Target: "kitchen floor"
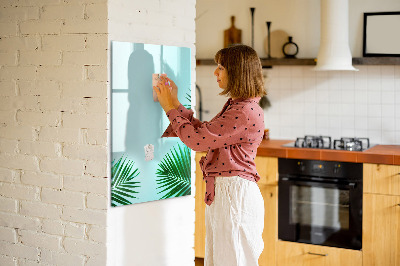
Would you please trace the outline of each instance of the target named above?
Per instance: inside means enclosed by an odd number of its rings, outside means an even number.
[[[195,261],[195,266],[204,266],[204,259],[202,258],[197,258],[196,256]]]

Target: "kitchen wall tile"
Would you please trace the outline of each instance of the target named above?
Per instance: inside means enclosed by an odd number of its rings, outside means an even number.
[[[394,79],[395,70],[395,66],[393,65],[384,65],[380,67],[381,69],[381,74],[382,78],[389,79]]]
[[[329,74],[329,71],[315,71],[317,79],[318,78],[320,78],[327,79]]]
[[[303,90],[304,86],[303,78],[301,77],[292,77],[291,80],[291,88],[295,90]]]
[[[381,66],[379,65],[369,65],[365,66],[367,67],[367,72],[369,77],[380,77],[381,75]]]
[[[344,129],[354,129],[355,125],[355,118],[350,116],[348,117],[343,117],[342,115],[341,120],[341,128]]]
[[[394,104],[395,100],[395,91],[393,90],[391,91],[382,91],[382,95],[380,96],[382,96],[381,101],[382,105],[387,104]]]
[[[384,117],[382,119],[382,132],[387,131],[395,131],[396,127],[395,125],[395,121],[394,118],[390,118]]]
[[[381,118],[379,117],[368,117],[368,131],[370,131],[374,130],[379,131],[381,130],[382,122]]]
[[[381,84],[382,82],[382,92],[389,91],[394,91],[395,89],[395,84],[396,80],[393,78],[394,79],[390,78],[389,78],[387,79],[382,79]]]
[[[400,104],[396,103],[398,104],[395,104],[395,117],[398,118],[400,117]]]
[[[381,89],[381,82],[380,78],[374,77],[368,77],[367,87],[368,91],[375,91],[379,92]]]
[[[358,135],[355,134],[355,130],[354,128],[352,129],[342,129],[342,131],[341,136],[344,137],[354,137]]]
[[[397,132],[393,131],[382,130],[382,139],[386,139],[385,140],[387,144],[392,144],[396,143],[396,133]]]
[[[377,104],[381,104],[381,91],[368,91],[367,94],[368,100],[368,104],[372,104],[373,105]]]
[[[366,130],[358,128],[357,129],[356,127],[354,136],[362,138],[360,137],[368,137],[367,132]]]
[[[330,116],[329,119],[329,127],[332,129],[341,129],[341,117],[339,116]]]
[[[263,71],[268,77],[265,81],[268,91],[268,97],[273,105],[268,110],[264,110],[266,123],[271,132],[271,138],[286,139],[293,139],[303,134],[328,135],[338,138],[344,136],[370,137],[369,133],[382,144],[395,142],[400,145],[400,91],[400,66],[374,66],[358,65],[359,72],[345,71],[332,72],[324,71],[313,71],[311,66],[277,66]],[[220,91],[213,75],[214,68],[210,66],[199,66],[197,70],[196,83],[200,85],[203,93],[203,109],[211,111],[208,115],[212,118],[221,109],[227,98],[217,95]],[[203,119],[208,116],[203,113]]]
[[[355,88],[354,87],[350,89],[349,88],[343,89],[341,95],[341,102],[343,103],[354,104],[355,100],[355,92],[353,88]]]
[[[307,115],[313,116],[315,120],[316,109],[316,105],[315,101],[313,102],[305,102],[304,107],[304,114]]]
[[[342,115],[341,114],[340,103],[333,103],[331,101],[328,105],[329,109],[329,115],[334,116]]]
[[[390,104],[386,104],[381,106],[382,110],[382,119],[384,118],[391,117],[389,118],[394,118],[395,114],[395,106]]]
[[[368,118],[366,117],[355,117],[355,122],[356,136],[357,136],[361,135],[356,132],[358,132],[362,133],[362,135],[366,136],[366,132],[368,128]]]
[[[357,91],[356,89],[355,94],[355,104],[368,104],[368,95],[366,90],[363,91],[359,90]]]
[[[283,77],[290,78],[291,76],[291,68],[281,67],[279,67],[278,72],[279,70],[278,74],[279,72],[279,77]]]
[[[304,69],[306,68],[290,68],[291,70],[291,76],[293,79],[296,78],[303,78],[303,72],[307,71]]]
[[[400,65],[396,65],[394,68],[394,77],[398,79],[400,79]]]
[[[329,118],[328,116],[318,115],[316,118],[316,123],[319,129],[320,128],[329,128]]]
[[[325,103],[323,103],[317,102],[316,107],[317,115],[328,115],[330,114],[329,109],[329,105],[328,105]]]
[[[306,87],[306,89],[304,91],[304,101],[307,103],[315,103],[316,99],[316,90],[314,88],[310,87]]]
[[[355,105],[350,103],[342,103],[342,104],[338,106],[340,111],[340,113],[343,117],[347,117],[350,116],[354,117],[355,113]]]
[[[313,78],[315,79],[317,75],[316,72],[318,71],[314,71],[314,66],[305,66],[301,69],[303,69],[303,75],[304,79],[309,78]]]
[[[396,105],[400,105],[400,85],[397,89],[396,87],[395,94],[395,103]],[[400,84],[400,79],[399,82]]]
[[[382,134],[381,130],[368,130],[367,135],[370,140],[371,143],[376,143],[381,144],[382,142]]]
[[[382,115],[381,105],[377,104],[369,104],[367,113],[369,118],[380,118]]]
[[[317,89],[316,92],[316,99],[317,103],[328,103],[330,99],[329,98],[329,90],[327,89]]]
[[[394,144],[399,144],[400,142],[400,130],[397,130],[395,133],[395,138],[396,136],[395,143],[391,143]]]
[[[398,117],[396,117],[395,122],[395,128],[396,126],[395,130],[400,132],[400,118]]]
[[[342,91],[341,93],[340,87],[335,87],[337,88],[329,88],[329,102],[332,103],[341,103],[342,95]]]

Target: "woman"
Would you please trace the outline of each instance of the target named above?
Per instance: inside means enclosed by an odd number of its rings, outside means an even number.
[[[157,87],[153,87],[159,99],[160,104],[166,113],[171,123],[162,137],[169,137],[178,136],[187,146],[195,151],[208,151],[206,156],[201,158],[200,165],[206,185],[205,203],[207,204],[205,216],[206,222],[206,240],[205,265],[226,266],[237,266],[258,265],[258,259],[263,249],[262,233],[264,225],[264,205],[262,196],[256,182],[260,179],[254,161],[258,147],[263,139],[264,127],[264,118],[263,111],[258,104],[260,98],[266,94],[263,83],[262,69],[259,58],[253,49],[244,45],[236,45],[218,51],[215,56],[215,61],[218,65],[214,73],[220,88],[224,90],[219,95],[226,95],[230,97],[221,111],[210,122],[202,122],[193,117],[193,111],[184,108],[177,99],[177,88],[174,82],[167,78],[162,78]]]

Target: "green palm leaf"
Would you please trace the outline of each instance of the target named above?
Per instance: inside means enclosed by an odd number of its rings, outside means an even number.
[[[170,151],[162,160],[159,164],[159,168],[156,173],[158,178],[157,181],[158,189],[162,189],[156,194],[165,193],[160,199],[183,196],[191,194],[191,160],[190,151],[188,147],[184,146],[182,149],[178,143],[178,150],[174,147]]]
[[[185,97],[189,102],[189,104],[184,104],[183,106],[188,109],[191,109],[191,93],[186,93],[186,97]]]
[[[132,180],[139,175],[138,168],[132,170],[134,162],[126,158],[124,160],[122,155],[118,162],[114,164],[115,160],[112,161],[112,167],[111,171],[112,176],[111,183],[111,205],[114,207],[118,205],[125,205],[132,204],[129,198],[135,199],[136,197],[134,195],[138,193],[135,189],[139,187],[139,182]]]

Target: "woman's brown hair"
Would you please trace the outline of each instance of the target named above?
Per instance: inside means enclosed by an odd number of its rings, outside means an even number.
[[[228,76],[228,83],[227,88],[222,91],[219,95],[227,95],[233,98],[244,98],[261,97],[266,95],[263,78],[261,62],[255,50],[248,46],[244,45],[234,45],[227,48],[223,48],[217,52],[214,59],[216,63],[222,65],[227,70]]]

